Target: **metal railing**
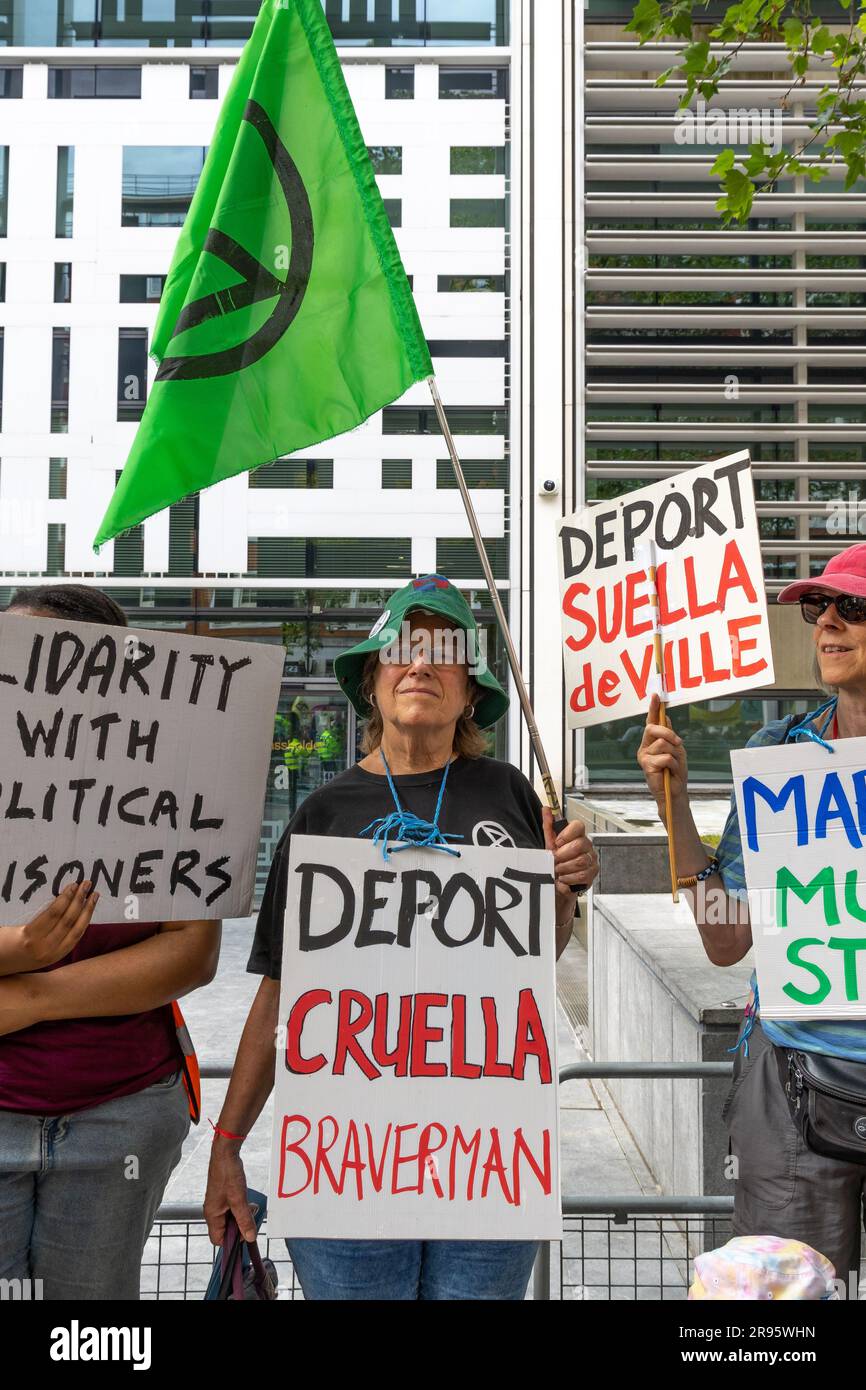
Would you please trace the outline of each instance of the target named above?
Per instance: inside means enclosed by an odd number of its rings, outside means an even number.
[[[559,1262],[559,1297],[566,1298],[569,1290],[580,1290],[571,1297],[592,1298],[606,1288],[609,1297],[686,1297],[692,1257],[697,1250],[723,1244],[729,1237],[734,1198],[725,1196],[633,1194],[562,1194],[563,1230]],[[733,1063],[721,1061],[693,1063],[635,1063],[593,1062],[571,1064],[559,1070],[559,1085],[575,1080],[640,1079],[708,1079],[732,1077]],[[552,1299],[552,1243],[542,1243],[533,1273],[533,1299],[543,1301]],[[576,1264],[581,1276],[577,1283],[570,1277]]]
[[[589,1300],[599,1299],[686,1298],[693,1254],[725,1243],[731,1236],[733,1197],[642,1193],[592,1194],[563,1193],[563,1225],[556,1284],[553,1279],[553,1242],[541,1244],[533,1273],[532,1299],[546,1302],[553,1298]],[[159,1209],[142,1265],[142,1298],[183,1300],[203,1297],[210,1275],[213,1254],[199,1206],[192,1204],[166,1204]],[[721,1061],[692,1063],[576,1062],[559,1070],[559,1085],[575,1080],[642,1079],[712,1079],[732,1076],[733,1063]],[[277,1267],[281,1294],[294,1300],[302,1295],[283,1240],[268,1241],[265,1222],[259,1244]],[[227,1079],[231,1073],[231,1062],[202,1062],[201,1074],[204,1079]]]

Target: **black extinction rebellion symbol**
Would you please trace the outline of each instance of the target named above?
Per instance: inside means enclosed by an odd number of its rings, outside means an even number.
[[[210,227],[203,248],[243,277],[242,283],[202,297],[186,305],[175,324],[173,336],[276,296],[276,303],[267,321],[242,342],[232,347],[198,355],[165,356],[156,375],[156,381],[194,380],[232,374],[259,361],[279,342],[299,311],[308,285],[313,261],[314,237],[311,206],[300,174],[263,107],[248,100],[242,118],[254,128],[262,140],[285,198],[291,222],[291,257],[285,281],[280,279],[227,233]]]

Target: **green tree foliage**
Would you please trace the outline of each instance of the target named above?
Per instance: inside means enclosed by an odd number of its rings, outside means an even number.
[[[641,43],[683,40],[676,62],[655,80],[661,87],[673,76],[685,83],[679,111],[689,109],[693,99],[713,100],[743,44],[758,42],[784,43],[790,60],[791,82],[779,105],[788,112],[796,104],[798,88],[803,88],[810,62],[827,71],[828,80],[819,91],[808,138],[797,147],[774,152],[767,144],[751,143],[745,156],[730,148],[722,149],[711,169],[721,182],[722,194],[716,205],[726,225],[748,220],[755,193],[771,191],[781,178],[802,176],[817,184],[827,176],[830,163],[845,163],[845,189],[849,191],[866,172],[866,99],[858,83],[866,74],[866,0],[838,0],[839,22],[830,26],[812,11],[811,0],[745,0],[729,6],[721,22],[708,30],[700,15],[708,6],[708,0],[638,0],[626,30],[637,35]],[[728,45],[723,52],[710,52],[712,44]]]

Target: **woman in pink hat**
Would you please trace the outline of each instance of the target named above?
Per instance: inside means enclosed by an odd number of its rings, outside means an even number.
[[[833,1262],[838,1277],[856,1298],[866,1182],[866,1021],[761,1021],[755,975],[736,1053],[733,1084],[724,1108],[737,1165],[734,1229],[737,1236],[772,1235],[806,1242]],[[831,559],[820,576],[788,585],[779,595],[779,603],[798,603],[815,645],[816,677],[830,696],[813,713],[775,720],[752,736],[747,746],[866,736],[866,544],[858,544]],[[695,917],[706,952],[712,963],[726,967],[743,959],[752,944],[738,816],[734,801],[715,856],[709,862],[689,806],[687,760],[683,743],[672,729],[660,724],[658,699],[654,696],[637,759],[665,822],[664,769],[671,773],[672,823],[666,828],[675,840],[677,861],[684,878],[703,882],[705,891],[694,895]],[[809,1101],[801,1089],[811,1074],[834,1091],[819,1099],[828,1131],[836,1131],[835,1143],[804,1130],[801,1120]]]

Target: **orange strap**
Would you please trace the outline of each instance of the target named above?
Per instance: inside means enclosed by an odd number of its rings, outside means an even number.
[[[177,1001],[173,1001],[171,1005],[178,1042],[181,1052],[184,1077],[184,1083],[188,1098],[190,1115],[193,1124],[198,1124],[201,1116],[201,1088],[200,1071],[195,1050],[181,1010]]]

